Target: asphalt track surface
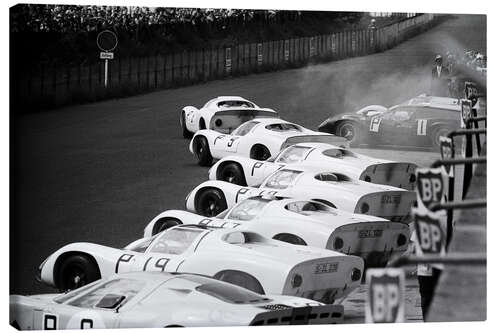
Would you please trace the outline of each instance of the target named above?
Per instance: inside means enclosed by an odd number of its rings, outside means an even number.
[[[12,128],[12,165],[10,289],[11,293],[31,294],[55,291],[33,280],[37,267],[51,253],[67,243],[81,241],[122,247],[141,236],[146,225],[154,216],[167,209],[183,209],[185,197],[191,189],[207,178],[207,168],[199,167],[188,151],[188,141],[181,138],[178,119],[181,108],[186,105],[200,106],[210,98],[220,95],[241,95],[263,106],[277,109],[282,117],[314,129],[325,119],[335,113],[350,111],[369,104],[392,105],[429,90],[431,65],[435,54],[454,48],[486,49],[486,16],[458,16],[384,53],[278,72],[253,75],[151,93],[133,97],[70,107],[43,113],[35,113],[15,118]],[[358,149],[361,153],[395,160],[416,162],[419,166],[427,166],[439,156],[435,153],[418,151],[377,149]],[[346,301],[346,321],[363,322],[364,286]],[[407,289],[407,320],[421,320],[417,283],[410,278]]]

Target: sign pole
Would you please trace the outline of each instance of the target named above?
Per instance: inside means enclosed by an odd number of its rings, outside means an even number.
[[[108,59],[105,59],[105,70],[104,85],[106,89],[108,85]]]

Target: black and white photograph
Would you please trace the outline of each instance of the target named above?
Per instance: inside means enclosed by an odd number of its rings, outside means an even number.
[[[5,90],[6,138],[6,210],[8,246],[8,308],[4,324],[19,330],[101,329],[295,325],[336,325],[335,329],[351,329],[352,325],[365,332],[378,323],[397,323],[396,330],[439,322],[490,322],[487,292],[487,35],[492,18],[482,7],[465,13],[450,5],[433,10],[375,5],[360,7],[332,3],[309,8],[301,2],[269,4],[242,2],[220,4],[203,1],[196,6],[165,2],[115,1],[12,3],[8,6],[8,75]]]

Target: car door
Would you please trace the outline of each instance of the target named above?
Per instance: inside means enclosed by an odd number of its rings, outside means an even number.
[[[392,145],[411,145],[415,138],[416,124],[414,121],[414,109],[410,107],[398,107],[386,113],[385,113],[379,117],[373,117],[378,118],[377,131],[379,142]],[[369,130],[376,128],[373,119]]]

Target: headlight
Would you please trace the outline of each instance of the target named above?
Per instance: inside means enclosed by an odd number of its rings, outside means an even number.
[[[365,201],[361,206],[361,213],[365,214],[366,213],[368,212],[370,207],[369,206]]]
[[[405,245],[407,241],[407,237],[403,234],[399,234],[397,240],[397,246],[399,247]]]
[[[354,268],[351,273],[351,279],[353,282],[356,281],[360,280],[361,276],[361,270],[357,268]]]
[[[300,287],[303,281],[301,275],[299,274],[295,274],[292,279],[292,286],[293,288],[297,288]]]
[[[337,250],[341,250],[344,245],[343,239],[339,237],[336,237],[334,243],[334,249]]]

